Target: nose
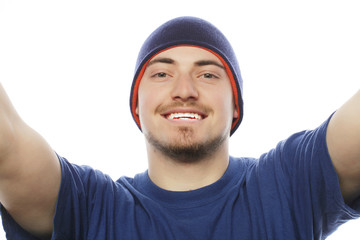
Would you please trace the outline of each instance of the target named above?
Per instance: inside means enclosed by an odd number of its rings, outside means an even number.
[[[199,96],[198,90],[195,82],[193,78],[190,74],[183,74],[178,76],[178,78],[174,81],[174,85],[171,94],[173,99],[176,100],[186,101],[193,100],[197,100]]]

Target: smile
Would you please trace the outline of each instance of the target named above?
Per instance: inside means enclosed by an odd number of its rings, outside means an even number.
[[[165,116],[167,119],[172,120],[202,120],[203,118],[203,116],[197,113],[188,113],[184,112],[186,113],[171,113]]]

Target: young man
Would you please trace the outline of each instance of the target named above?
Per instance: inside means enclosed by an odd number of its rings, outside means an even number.
[[[0,196],[4,226],[9,239],[207,239],[323,239],[345,221],[359,216],[360,166],[360,91],[317,129],[294,134],[258,159],[229,157],[228,149],[229,139],[241,122],[243,114],[242,81],[236,57],[229,43],[219,30],[205,20],[189,17],[180,17],[167,22],[154,31],[145,42],[139,54],[130,99],[131,111],[135,121],[145,135],[149,166],[148,171],[137,175],[133,178],[121,178],[115,182],[102,173],[87,167],[74,165],[54,153],[44,140],[21,120],[2,89],[0,95]]]

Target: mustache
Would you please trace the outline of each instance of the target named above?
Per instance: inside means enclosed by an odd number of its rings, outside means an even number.
[[[203,104],[198,103],[194,101],[188,102],[181,102],[175,101],[167,104],[159,105],[155,110],[155,112],[160,114],[171,110],[175,108],[187,108],[189,107],[194,108],[194,109],[207,115],[212,112],[212,109],[209,107]]]

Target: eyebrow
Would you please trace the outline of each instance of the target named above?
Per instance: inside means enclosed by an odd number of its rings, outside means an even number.
[[[194,65],[198,66],[202,66],[213,65],[218,67],[222,69],[225,69],[225,67],[217,62],[212,60],[200,60],[194,63]],[[162,63],[171,64],[175,64],[175,60],[174,60],[170,58],[157,58],[152,60],[146,65],[149,66],[156,63]]]
[[[158,59],[154,59],[150,61],[147,65],[148,66],[149,66],[156,63],[162,63],[173,64],[176,62],[173,59],[169,58],[156,58]]]
[[[195,62],[195,65],[199,66],[214,65],[223,69],[225,69],[225,67],[221,64],[218,63],[218,62],[211,60],[202,60]]]

